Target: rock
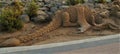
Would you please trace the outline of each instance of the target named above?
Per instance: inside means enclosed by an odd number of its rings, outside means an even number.
[[[46,13],[50,16],[48,17],[52,17],[54,13],[50,12],[48,12]]]
[[[35,23],[39,23],[44,21],[48,18],[48,14],[43,11],[40,10],[37,12],[38,16],[32,18],[32,19]]]
[[[60,7],[60,9],[64,9],[69,7],[70,6],[66,6],[64,5]]]
[[[1,47],[6,47],[19,46],[21,44],[20,40],[19,40],[15,38],[10,38],[12,39],[9,39],[5,41],[0,44]]]
[[[108,9],[108,8],[107,4],[96,4],[95,7],[97,8],[104,9]]]
[[[118,5],[112,5],[111,8],[113,10],[120,11],[120,6]]]
[[[42,15],[49,16],[43,11],[39,10],[38,12],[37,10],[37,15]]]
[[[23,22],[28,23],[30,20],[29,16],[26,14],[24,14],[18,17],[23,21]]]
[[[39,8],[39,10],[46,11],[47,11],[47,8],[45,7],[41,7],[43,8]],[[38,11],[38,13],[39,13],[39,12]]]
[[[116,0],[111,3],[114,5],[119,5],[120,7],[120,0]]]
[[[110,11],[110,16],[112,16],[116,17],[116,11]]]
[[[89,7],[90,8],[94,8],[95,5],[91,3],[84,3],[86,4],[82,4]]]
[[[102,17],[105,18],[109,17],[109,11],[107,10],[103,11],[100,13],[101,18]]]
[[[119,5],[113,5],[109,8],[111,9],[110,12],[111,16],[118,17],[119,17],[120,7]]]
[[[54,13],[55,12],[59,9],[56,7],[51,7],[50,11]]]
[[[45,21],[46,17],[41,15],[38,16],[31,19],[36,23],[39,23]]]
[[[44,6],[44,3],[40,2],[42,3],[38,3],[39,6]]]
[[[117,12],[116,14],[119,19],[120,17],[120,12]]]

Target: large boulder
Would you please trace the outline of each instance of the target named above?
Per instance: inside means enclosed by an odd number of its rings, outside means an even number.
[[[36,23],[38,23],[46,21],[47,17],[48,19],[48,14],[43,11],[39,10],[37,13],[38,16],[32,18],[32,20]]]
[[[12,39],[9,39],[5,41],[0,44],[1,47],[6,47],[19,46],[21,44],[20,40],[19,40],[15,38],[10,38]]]
[[[28,23],[30,20],[29,16],[26,14],[24,14],[18,17],[23,21],[23,22]]]
[[[37,15],[42,15],[49,16],[43,11],[39,10],[38,12],[37,10]]]
[[[39,23],[45,21],[46,17],[41,15],[38,16],[31,19],[36,23]]]

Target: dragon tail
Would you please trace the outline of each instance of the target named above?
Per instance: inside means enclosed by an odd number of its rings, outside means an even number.
[[[62,21],[60,20],[62,20],[60,15],[61,15],[60,11],[56,12],[56,15],[54,16],[52,21],[46,26],[40,29],[33,33],[28,35],[29,36],[22,36],[18,38],[22,43],[24,43],[36,38],[43,35],[44,34],[51,31],[56,29],[61,26]],[[38,34],[38,35],[37,36],[37,34]]]

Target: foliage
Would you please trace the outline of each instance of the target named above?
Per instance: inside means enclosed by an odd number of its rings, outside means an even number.
[[[0,4],[0,8],[2,8],[3,4],[1,2]]]
[[[7,6],[1,10],[2,13],[0,15],[0,20],[1,30],[4,31],[12,32],[20,29],[23,27],[23,23],[22,22],[18,17],[19,16],[23,13],[22,7],[23,8],[21,4],[23,3],[16,2],[12,2],[9,6]]]
[[[34,2],[38,2],[38,0],[33,0]]]
[[[8,5],[8,4],[4,2],[0,2],[0,8],[2,8],[7,5]]]
[[[36,1],[31,1],[28,5],[26,12],[29,16],[31,18],[37,16],[37,12],[39,8],[39,6],[34,2]]]
[[[17,17],[23,13],[23,3],[19,2],[12,2],[10,6],[11,9],[14,10],[15,14],[14,12],[15,15],[13,16]]]
[[[82,0],[68,0],[66,1],[68,5],[75,5],[80,3],[84,3],[84,1]]]
[[[2,10],[2,13],[0,15],[0,20],[1,30],[4,31],[12,32],[20,29],[24,26],[23,25],[22,21],[17,18],[15,18],[14,14],[15,16],[15,14],[14,10],[10,9],[6,9]]]

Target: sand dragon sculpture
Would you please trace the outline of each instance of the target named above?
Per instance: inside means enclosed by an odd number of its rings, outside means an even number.
[[[2,46],[18,46],[23,43],[26,43],[35,39],[36,39],[44,34],[45,34],[62,26],[69,26],[67,27],[72,26],[80,26],[80,32],[84,32],[88,30],[89,28],[94,27],[102,28],[104,26],[108,25],[108,27],[110,23],[109,22],[105,22],[105,21],[102,23],[98,24],[94,21],[96,21],[96,18],[94,14],[91,10],[91,9],[86,6],[80,5],[75,5],[77,6],[72,6],[68,8],[61,10],[57,11],[53,17],[53,20],[46,26],[40,29],[35,32],[30,34],[27,36],[12,37],[11,39],[5,41],[0,44]],[[110,24],[113,25],[109,27],[112,29],[116,29],[117,28],[112,28],[116,26],[114,24]]]

